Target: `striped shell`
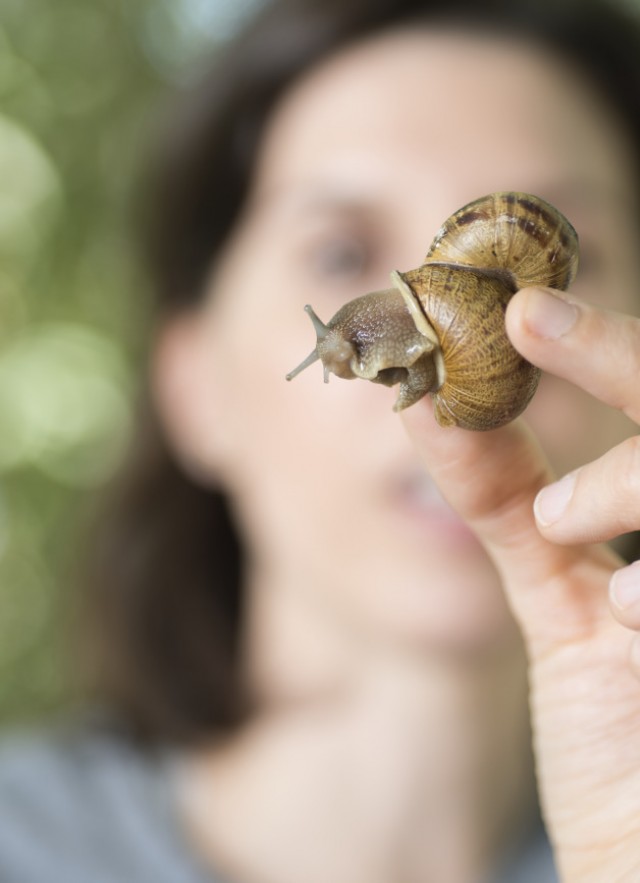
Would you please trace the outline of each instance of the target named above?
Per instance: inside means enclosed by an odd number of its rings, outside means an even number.
[[[417,270],[402,275],[419,301],[438,340],[441,356],[438,388],[431,392],[437,422],[441,425],[456,425],[469,429],[483,430],[495,428],[512,420],[524,410],[536,391],[541,372],[521,356],[511,344],[506,335],[504,315],[513,291],[500,280],[443,266],[425,264]]]
[[[436,418],[441,425],[456,425],[472,429],[492,429],[510,421],[523,411],[535,392],[541,373],[513,348],[506,334],[504,314],[512,294],[520,288],[535,284],[565,290],[576,274],[578,258],[578,241],[575,229],[559,211],[540,198],[523,193],[506,192],[492,194],[468,204],[448,219],[438,232],[421,268],[401,274],[405,298],[412,295],[417,298],[427,323],[421,330],[427,335],[434,330],[441,352],[440,387],[432,393]]]
[[[472,202],[459,210],[446,221],[437,233],[427,254],[425,262],[444,261],[480,268],[502,268],[513,274],[516,289],[536,284],[565,290],[576,275],[578,260],[578,237],[572,225],[555,207],[538,197],[518,192],[501,192],[488,195]]]

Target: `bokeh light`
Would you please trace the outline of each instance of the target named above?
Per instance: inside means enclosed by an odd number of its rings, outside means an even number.
[[[9,117],[0,115],[0,254],[6,255],[19,252],[21,257],[31,255],[35,249],[41,246],[45,232],[54,221],[59,211],[62,197],[62,183],[59,175],[51,160],[32,135]]]
[[[73,575],[84,519],[121,460],[133,423],[149,296],[138,253],[135,207],[141,179],[153,141],[153,124],[169,101],[196,76],[201,60],[215,54],[262,0],[49,0],[2,0],[0,7],[0,719],[8,720],[56,707],[68,697],[65,675],[66,623],[73,611],[76,588]]]
[[[0,352],[0,412],[3,416],[4,431],[0,435],[0,473],[19,467],[37,467],[54,478],[80,486],[98,484],[109,476],[120,460],[129,427],[128,376],[124,361],[113,341],[86,326],[57,323],[31,328]]]

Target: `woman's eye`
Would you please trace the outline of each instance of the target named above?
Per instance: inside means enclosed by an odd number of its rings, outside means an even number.
[[[368,270],[370,259],[369,249],[361,240],[356,239],[342,238],[342,239],[325,242],[312,249],[311,260],[312,269],[317,276],[340,280],[347,280],[361,276]]]

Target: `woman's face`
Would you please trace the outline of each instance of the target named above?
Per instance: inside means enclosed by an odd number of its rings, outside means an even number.
[[[496,189],[528,191],[548,199],[567,215],[579,232],[583,256],[574,294],[616,310],[638,312],[636,281],[640,276],[634,172],[629,150],[615,120],[584,83],[556,60],[525,44],[457,33],[415,30],[376,36],[324,63],[290,91],[271,120],[247,207],[213,276],[194,347],[201,347],[206,383],[197,405],[204,428],[201,460],[229,492],[248,541],[256,584],[300,600],[355,634],[469,649],[484,645],[512,629],[496,573],[477,541],[447,506],[419,465],[392,406],[397,390],[334,378],[326,387],[318,363],[287,384],[284,377],[314,346],[314,333],[302,307],[309,302],[326,322],[347,299],[388,285],[389,271],[419,266],[438,227],[456,208]],[[630,432],[626,420],[565,383],[546,377],[526,415],[560,474],[594,457]]]

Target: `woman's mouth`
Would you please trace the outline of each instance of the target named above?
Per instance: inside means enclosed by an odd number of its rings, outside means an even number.
[[[445,500],[437,486],[425,471],[416,469],[404,474],[394,485],[393,495],[398,511],[424,529],[426,527],[444,537],[464,539],[476,538],[470,528]]]

